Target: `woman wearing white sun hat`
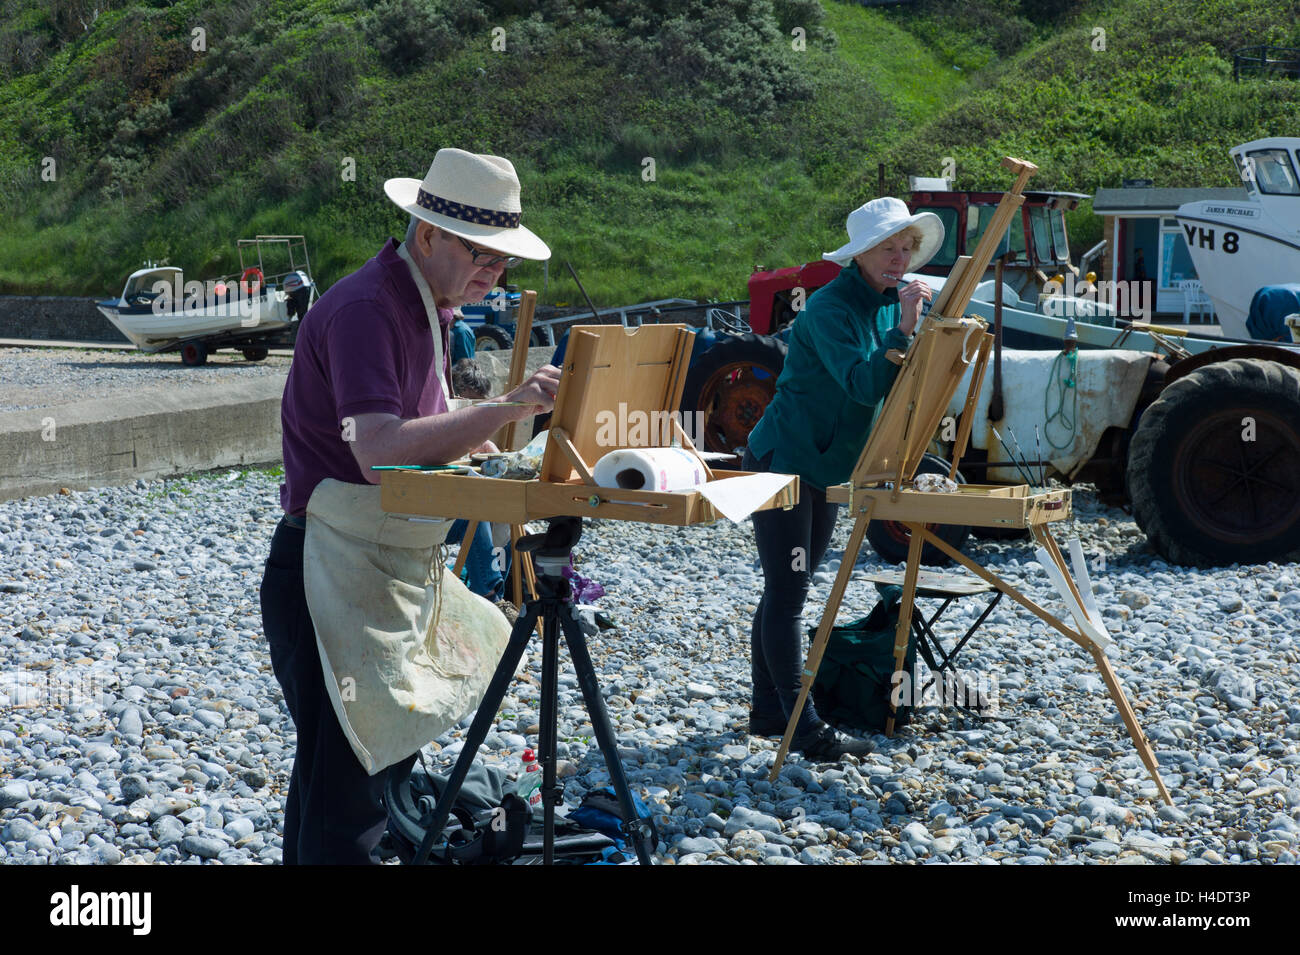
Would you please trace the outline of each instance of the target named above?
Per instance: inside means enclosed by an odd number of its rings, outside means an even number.
[[[836,278],[812,295],[791,329],[788,353],[775,396],[751,434],[742,467],[749,471],[770,471],[800,475],[800,502],[794,509],[757,512],[753,516],[756,542],[765,578],[764,592],[754,617],[751,639],[753,691],[750,734],[782,736],[799,691],[802,666],[801,617],[812,577],[827,550],[838,506],[826,502],[825,488],[847,481],[899,369],[885,357],[889,349],[905,350],[919,320],[922,302],[931,298],[931,289],[919,279],[900,286],[904,272],[921,268],[942,247],[943,224],[934,213],[910,214],[903,200],[884,196],[855,209],[847,218],[848,242],[822,257],[844,266]],[[810,699],[803,709],[791,747],[814,759],[837,760],[840,755],[870,753],[871,743],[842,735],[819,719]]]

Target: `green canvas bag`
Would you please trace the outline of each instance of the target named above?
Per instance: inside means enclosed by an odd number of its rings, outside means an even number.
[[[894,644],[903,588],[894,585],[880,587],[882,598],[866,617],[833,628],[813,686],[813,695],[817,711],[822,718],[865,731],[884,733],[889,713],[890,695],[894,688]],[[904,667],[915,685],[917,642],[915,632],[909,629],[909,640]],[[912,708],[903,696],[895,716],[895,727],[909,723]],[[816,635],[814,629],[809,631],[810,640]]]

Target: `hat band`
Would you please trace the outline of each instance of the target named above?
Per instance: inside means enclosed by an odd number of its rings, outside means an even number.
[[[417,195],[417,204],[429,211],[474,224],[510,228],[518,228],[520,224],[521,214],[494,210],[455,202],[430,193],[421,188]]]

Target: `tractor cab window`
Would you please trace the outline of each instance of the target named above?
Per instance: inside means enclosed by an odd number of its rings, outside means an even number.
[[[1249,188],[1252,178],[1261,193],[1279,195],[1300,195],[1300,184],[1288,152],[1284,148],[1251,151],[1243,162],[1242,176]]]
[[[1048,214],[1050,219],[1056,263],[1067,263],[1069,259],[1068,241],[1066,233],[1064,212],[1060,210],[1049,210]]]
[[[958,211],[950,207],[932,207],[934,208],[916,209],[917,212],[925,211],[935,213],[940,219],[944,228],[944,240],[939,250],[928,264],[934,266],[951,267],[956,261],[959,232],[958,225]]]
[[[967,211],[965,246],[966,254],[971,255],[991,223],[996,207],[995,205],[978,205],[972,204]],[[1024,239],[1023,228],[1013,220],[995,252],[995,257],[1005,253],[1009,248],[1017,253],[1017,259],[1024,257]]]
[[[1052,238],[1052,227],[1050,221],[1051,210],[1041,206],[1029,209],[1030,224],[1033,242],[1033,257],[1036,264],[1045,264],[1055,262],[1057,258],[1053,255]]]

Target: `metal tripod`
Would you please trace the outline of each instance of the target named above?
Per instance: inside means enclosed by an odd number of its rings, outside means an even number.
[[[553,864],[555,808],[563,802],[563,793],[556,781],[558,722],[558,660],[560,627],[564,634],[592,725],[625,820],[623,828],[642,866],[652,864],[653,828],[637,814],[617,751],[614,733],[603,702],[583,632],[575,614],[571,587],[562,570],[570,566],[571,553],[582,533],[581,519],[576,517],[550,518],[546,533],[521,536],[515,550],[532,554],[537,576],[537,593],[529,600],[512,629],[508,645],[473,720],[453,772],[434,809],[423,840],[415,856],[414,865],[427,862],[436,838],[442,833],[460,789],[504,699],[540,615],[543,622],[543,646],[538,758],[543,775],[542,792],[544,837],[543,864]]]

